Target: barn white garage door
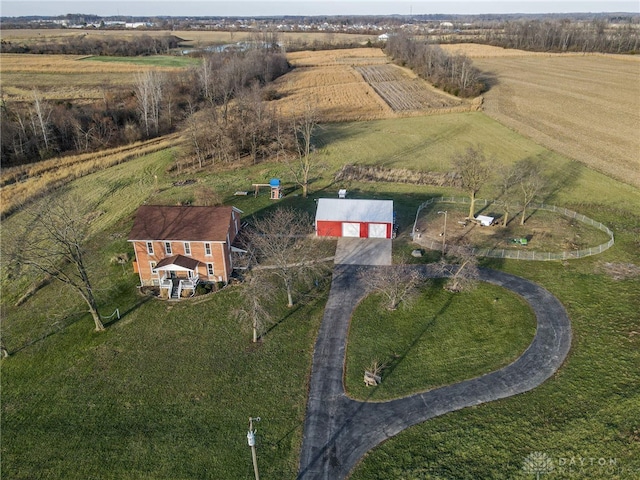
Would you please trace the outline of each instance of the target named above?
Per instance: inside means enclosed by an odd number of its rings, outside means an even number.
[[[387,224],[369,224],[368,233],[368,238],[386,238],[387,234]]]
[[[360,235],[360,224],[358,223],[348,223],[344,222],[343,224],[342,222],[342,236],[345,237],[359,237]]]

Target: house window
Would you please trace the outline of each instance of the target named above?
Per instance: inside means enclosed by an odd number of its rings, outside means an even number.
[[[152,275],[157,275],[158,273],[158,271],[154,268],[156,268],[157,262],[153,261],[150,261],[150,267]]]
[[[234,226],[235,232],[237,235],[238,231],[238,222],[236,220],[236,216],[234,211],[232,211],[232,219]]]
[[[171,255],[172,253],[171,242],[164,242],[165,250],[165,251],[167,255]]]
[[[146,242],[146,246],[148,254],[153,255],[154,253],[153,246],[153,242],[148,241],[150,242]]]
[[[204,244],[205,250],[205,255],[207,256],[211,256],[212,254],[211,245],[212,244],[207,242],[207,243]]]
[[[214,275],[214,267],[213,263],[207,263],[207,272],[210,277]]]
[[[189,242],[184,242],[184,249],[185,255],[191,255],[191,251],[190,244]]]

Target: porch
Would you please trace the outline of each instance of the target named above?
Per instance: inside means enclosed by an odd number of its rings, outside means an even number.
[[[155,269],[160,275],[159,284],[161,296],[166,298],[175,299],[183,298],[183,296],[193,296],[196,291],[196,287],[199,282],[199,276],[197,270],[200,261],[180,255],[166,258],[159,262]]]

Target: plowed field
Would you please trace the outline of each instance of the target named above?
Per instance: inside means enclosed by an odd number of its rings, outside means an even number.
[[[494,78],[494,86],[485,94],[484,109],[487,114],[540,144],[623,181],[640,187],[640,57],[618,55],[536,54],[485,46],[450,45],[443,47],[450,51],[463,51],[473,58],[475,64]]]
[[[359,66],[354,67],[391,108],[394,112],[429,109],[438,109],[443,108],[448,109],[462,105],[463,101],[455,97],[446,95],[436,90],[423,80],[409,75],[402,69],[392,64]]]

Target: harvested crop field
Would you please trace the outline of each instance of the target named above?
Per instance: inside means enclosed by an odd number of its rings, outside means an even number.
[[[275,105],[285,114],[296,114],[304,110],[306,104],[315,106],[321,120],[325,122],[387,118],[393,115],[393,111],[362,78],[351,66],[323,66],[321,67],[306,67],[298,68],[276,80],[274,85],[282,99],[275,101]]]
[[[277,80],[275,86],[281,99],[276,102],[282,112],[299,112],[306,103],[316,104],[320,119],[325,122],[391,118],[408,115],[472,110],[478,108],[472,102],[460,99],[439,91],[407,70],[392,64],[380,49],[371,48],[324,51],[307,51],[288,54],[287,58],[294,67],[293,71]]]
[[[430,109],[449,109],[463,105],[463,101],[456,97],[447,95],[435,89],[422,79],[411,76],[401,68],[391,64],[356,66],[356,71],[362,75],[364,79],[385,101],[395,112]]]
[[[17,101],[32,100],[32,89],[37,89],[44,97],[50,100],[97,99],[104,98],[104,91],[126,85],[134,85],[133,75],[138,72],[150,69],[175,70],[175,67],[160,67],[120,62],[108,62],[93,60],[89,57],[76,55],[42,55],[20,54],[1,54],[2,74],[0,85],[6,99]]]
[[[9,29],[0,31],[0,36],[3,40],[27,45],[31,45],[44,42],[61,43],[73,38],[88,36],[95,38],[115,38],[128,40],[136,37],[147,36],[156,38],[171,35],[173,35],[185,41],[181,45],[195,48],[232,43],[255,39],[256,31],[225,31],[203,30],[174,30],[170,32],[165,31],[139,30],[129,29],[125,30],[65,29]],[[301,43],[310,44],[338,44],[347,42],[364,45],[368,42],[373,42],[377,41],[377,35],[313,32],[279,32],[278,36],[285,47],[290,48]]]
[[[484,109],[488,115],[542,145],[581,162],[608,175],[636,186],[640,186],[640,74],[640,57],[618,55],[535,54],[484,46],[448,45],[446,50],[468,52],[478,67],[495,78],[495,85],[485,94]]]

